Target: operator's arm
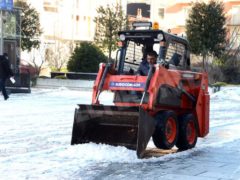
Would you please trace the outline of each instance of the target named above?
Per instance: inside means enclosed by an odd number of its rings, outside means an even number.
[[[147,62],[148,61],[143,60],[140,65],[137,71],[137,75],[146,76],[147,76],[149,68],[149,66]]]

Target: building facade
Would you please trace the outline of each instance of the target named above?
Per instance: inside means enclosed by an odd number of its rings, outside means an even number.
[[[0,2],[0,55],[4,54],[2,53],[7,53],[10,60],[11,68],[12,69],[14,73],[18,74],[19,73],[20,53],[20,11],[17,9],[13,7],[13,0],[3,0],[1,1]]]
[[[58,67],[66,65],[66,62],[73,51],[75,45],[79,42],[85,41],[90,42],[94,40],[95,26],[94,19],[97,15],[96,8],[100,6],[104,6],[118,3],[123,5],[125,12],[126,10],[126,0],[102,0],[100,1],[92,0],[30,0],[25,0],[30,6],[34,8],[38,11],[39,15],[41,28],[43,32],[41,39],[41,45],[40,50],[35,50],[31,53],[27,52],[22,52],[22,59],[29,62],[31,59],[35,59],[40,65],[44,60],[50,66]]]
[[[185,35],[185,23],[188,16],[189,10],[191,7],[191,3],[198,0],[122,0],[78,0],[24,0],[27,2],[39,12],[41,27],[43,31],[41,38],[42,45],[41,46],[43,53],[39,55],[34,54],[33,57],[42,57],[44,53],[45,59],[62,59],[61,61],[68,59],[73,49],[75,43],[83,41],[94,41],[95,26],[94,19],[96,15],[96,8],[101,5],[114,4],[118,3],[121,4],[126,12],[131,12],[130,17],[130,21],[135,20],[148,20],[158,22],[161,29],[179,35]],[[223,0],[227,21],[227,25],[229,37],[234,37],[236,40],[235,47],[239,47],[240,39],[239,31],[240,23],[240,0]],[[46,56],[46,51],[49,53],[51,49],[51,56]],[[24,59],[28,59],[24,52],[22,53]],[[138,4],[140,8],[136,8],[135,4]],[[128,7],[131,7],[129,11]],[[203,0],[207,2],[208,0]]]
[[[40,18],[41,26],[43,30],[43,39],[47,41],[58,39],[70,41],[93,41],[95,29],[94,17],[96,16],[96,8],[100,6],[100,5],[104,6],[108,4],[112,4],[121,3],[126,8],[126,1],[122,0],[102,0],[100,1],[92,0],[38,0],[25,0],[39,12]]]
[[[188,12],[191,7],[191,3],[198,0],[160,0],[162,1],[154,0],[100,0],[102,1],[90,0],[86,1],[82,0],[25,0],[33,6],[39,12],[40,16],[41,26],[43,30],[43,35],[42,39],[47,42],[47,41],[51,42],[57,39],[69,41],[93,41],[94,37],[95,27],[94,18],[96,15],[96,8],[102,5],[121,3],[126,12],[127,7],[127,3],[131,5],[136,4],[144,5],[145,4],[150,6],[150,10],[144,14],[142,9],[141,10],[142,12],[140,16],[149,12],[150,18],[146,17],[152,21],[156,21],[159,22],[161,28],[165,30],[171,30],[172,33],[179,34],[184,34],[185,30],[185,23],[188,16]],[[231,27],[240,26],[240,0],[223,0],[224,5],[225,9],[225,13],[227,17],[227,25],[231,30]],[[139,15],[139,11],[136,10],[136,16]],[[205,2],[210,1],[208,0],[204,0]]]
[[[185,35],[185,31],[186,31],[185,27],[186,19],[188,18],[188,14],[192,4],[192,2],[197,1],[197,0],[191,1],[193,0],[174,0],[162,1],[158,1],[152,0],[151,5],[151,20],[159,22],[160,26],[163,30],[168,30],[175,34],[180,35]],[[235,43],[236,45],[234,46],[239,46],[240,42],[239,40],[240,38],[240,0],[223,0],[224,9],[224,13],[226,16],[227,22],[226,26],[228,31],[228,35],[230,39],[232,38],[236,39]],[[207,2],[210,0],[205,0],[203,1]]]

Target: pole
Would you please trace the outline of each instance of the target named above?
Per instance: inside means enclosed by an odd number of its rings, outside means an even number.
[[[1,35],[0,40],[0,55],[3,55],[3,12],[1,8],[0,13],[0,21],[1,19],[0,26],[1,34],[0,37]]]

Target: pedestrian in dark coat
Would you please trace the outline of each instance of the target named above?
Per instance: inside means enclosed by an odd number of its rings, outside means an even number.
[[[9,97],[6,90],[5,85],[7,79],[11,77],[13,77],[13,73],[10,67],[10,65],[7,54],[5,54],[0,56],[0,92],[1,90],[4,97],[4,100],[7,100]]]

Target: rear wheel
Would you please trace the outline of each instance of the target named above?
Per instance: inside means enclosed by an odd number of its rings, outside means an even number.
[[[197,130],[196,121],[195,117],[191,114],[187,114],[182,116],[179,121],[179,136],[176,145],[180,150],[192,149],[191,148],[195,147],[197,140],[198,134]]]
[[[171,149],[176,143],[178,135],[178,123],[177,118],[175,113],[171,111],[165,111],[158,113],[155,118],[156,118],[157,122],[156,128],[154,133],[152,137],[154,143],[157,148],[166,149]]]

